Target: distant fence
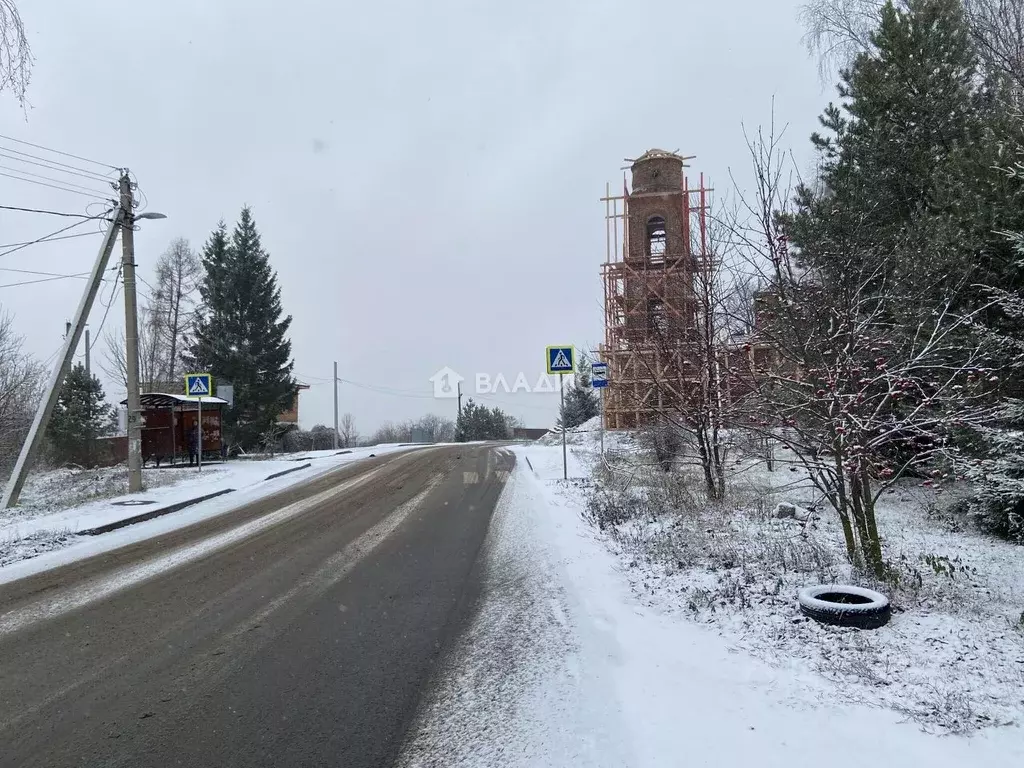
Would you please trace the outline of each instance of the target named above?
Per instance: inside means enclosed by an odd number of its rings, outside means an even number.
[[[523,439],[534,440],[542,438],[552,430],[544,428],[514,428],[513,433],[513,439]]]

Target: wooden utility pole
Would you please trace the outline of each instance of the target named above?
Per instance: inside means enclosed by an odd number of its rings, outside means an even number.
[[[457,382],[458,404],[458,416],[461,417],[462,413],[462,401],[461,382]]]
[[[137,298],[134,253],[134,216],[132,187],[129,175],[126,168],[120,180],[120,206],[124,213],[121,236],[122,240],[122,272],[125,297],[127,410],[129,493],[136,493],[142,491],[142,473],[141,418],[138,337]]]

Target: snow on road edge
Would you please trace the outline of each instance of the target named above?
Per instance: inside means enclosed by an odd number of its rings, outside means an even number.
[[[893,712],[835,700],[835,688],[818,676],[768,665],[733,647],[711,630],[642,605],[631,590],[620,559],[581,517],[582,498],[572,484],[561,483],[561,448],[534,446],[512,448],[520,460],[500,500],[485,547],[486,577],[479,613],[454,653],[414,727],[401,766],[713,766],[756,765],[760,768],[859,768],[864,765],[928,765],[932,768],[962,768],[965,764],[999,768],[1024,764],[1024,740],[1018,727],[990,730],[970,738],[942,738],[922,732]],[[571,458],[570,473],[580,477],[583,468]]]

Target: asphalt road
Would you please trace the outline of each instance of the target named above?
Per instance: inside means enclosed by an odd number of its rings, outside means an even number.
[[[514,460],[510,453],[486,445],[421,450],[368,460],[199,525],[0,587],[0,766],[343,766],[387,766],[394,759],[440,659],[469,621],[480,590],[480,551],[504,479]]]

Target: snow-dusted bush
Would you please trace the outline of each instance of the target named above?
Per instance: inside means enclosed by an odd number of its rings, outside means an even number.
[[[667,473],[671,470],[676,459],[682,452],[684,448],[684,439],[678,427],[670,423],[663,423],[647,430],[644,434],[646,441],[652,449],[661,468]]]
[[[587,497],[584,516],[587,520],[601,530],[605,530],[637,518],[644,514],[647,509],[645,500],[632,493],[605,488],[596,490]]]
[[[975,505],[975,510],[982,525],[991,532],[1018,543],[1024,543],[1024,428],[1024,401],[1008,397],[1004,402],[998,421],[979,430],[987,446],[986,455],[969,467],[968,476],[977,483],[979,489]],[[1007,321],[1008,331],[992,334],[998,355],[1006,361],[1011,380],[1019,381],[1024,370],[1024,341],[1020,329],[1024,322],[1024,296],[1017,292],[999,289],[992,293]],[[1010,236],[1017,256],[1018,267],[1024,269],[1024,234],[1017,233]],[[1013,170],[1014,175],[1024,177],[1024,164],[1018,164]]]
[[[314,447],[314,437],[310,432],[297,429],[293,429],[285,433],[281,438],[281,450],[286,453],[293,453],[311,451]]]
[[[977,485],[978,491],[972,508],[979,522],[986,530],[1009,540],[1024,544],[1024,433],[1017,430],[1003,429],[986,430],[990,448],[987,457],[973,463],[967,474]],[[1017,416],[1011,420],[1019,424],[1024,418],[1024,405],[1017,401],[1011,405]]]

